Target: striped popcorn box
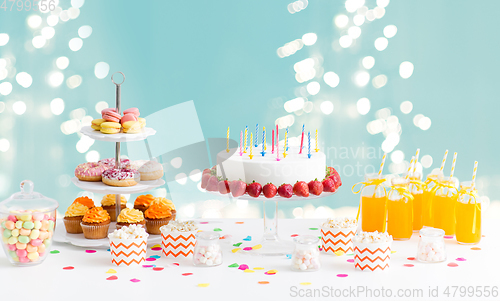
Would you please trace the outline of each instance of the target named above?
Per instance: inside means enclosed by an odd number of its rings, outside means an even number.
[[[195,235],[198,231],[188,231],[184,232],[178,231],[163,231],[163,229],[161,233],[162,241],[162,253],[167,257],[180,257],[178,256],[186,257],[191,254],[193,254],[194,248],[196,241]]]
[[[391,248],[392,241],[387,242],[375,243],[364,243],[353,241],[354,253],[354,259],[355,269],[363,271],[383,271],[388,269],[390,264]]]
[[[110,248],[112,260],[111,261],[118,266],[128,266],[139,265],[146,260],[147,241],[147,237],[143,237],[145,238],[129,239],[110,238]]]
[[[322,245],[323,252],[327,254],[333,254],[338,251],[342,251],[345,253],[351,252],[353,251],[351,238],[355,235],[356,231],[356,227],[342,228],[329,228],[321,227]]]

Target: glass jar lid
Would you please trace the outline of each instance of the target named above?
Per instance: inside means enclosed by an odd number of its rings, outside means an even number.
[[[10,213],[18,211],[25,211],[48,212],[55,210],[59,206],[58,202],[52,199],[48,198],[44,196],[40,193],[33,191],[34,185],[32,181],[28,180],[23,180],[20,185],[20,190],[22,191],[13,194],[7,199],[1,202],[0,203],[0,212],[9,214]]]
[[[382,174],[380,178],[379,177],[378,173],[368,173],[370,174],[365,174],[365,179],[366,181],[380,179],[384,179],[383,175],[382,177]]]
[[[310,235],[301,235],[294,238],[295,243],[303,245],[312,245],[317,244],[319,243],[319,239],[318,236]]]
[[[218,232],[210,231],[202,231],[204,232],[199,232],[194,236],[198,239],[203,240],[217,240],[220,238],[220,234],[216,233]]]
[[[391,180],[392,185],[396,186],[407,185],[409,182],[409,180],[405,178],[401,177],[396,177]]]
[[[445,235],[445,231],[443,229],[428,227],[421,229],[419,232],[421,236],[430,237],[442,237]]]

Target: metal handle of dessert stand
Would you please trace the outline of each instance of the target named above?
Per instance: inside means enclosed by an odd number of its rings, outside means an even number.
[[[125,81],[125,77],[124,73],[120,72],[116,72],[111,75],[111,80],[116,86],[116,113],[121,114],[121,86],[124,82]],[[120,155],[120,142],[116,142],[115,155],[115,166],[116,170],[121,168]],[[118,217],[120,213],[121,209],[121,194],[116,194],[115,199],[116,217]],[[120,73],[123,77],[123,81],[120,83],[116,83],[113,78],[116,73]]]

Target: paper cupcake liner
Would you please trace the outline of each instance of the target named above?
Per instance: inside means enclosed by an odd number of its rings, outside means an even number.
[[[118,266],[126,266],[139,265],[146,260],[147,242],[147,238],[129,239],[124,239],[110,238],[111,262]]]
[[[381,271],[386,270],[389,268],[391,252],[391,242],[383,243],[359,243],[353,242],[354,250],[354,259],[355,269],[363,271]]]
[[[78,234],[83,233],[83,231],[81,225],[80,226],[83,216],[79,219],[63,219],[66,230],[67,233],[74,234]]]
[[[96,225],[86,225],[82,223],[81,224],[81,225],[85,239],[102,239],[107,237],[110,224],[111,223]]]
[[[173,231],[161,231],[162,243],[162,253],[167,257],[186,257],[191,254],[193,254],[195,243],[196,245],[196,239],[195,237],[196,231],[183,232]]]
[[[146,230],[149,234],[156,235],[160,235],[161,233],[160,229],[159,228],[164,225],[167,225],[173,218],[173,216],[171,216],[171,217],[167,219],[155,220],[150,219],[146,219]]]
[[[344,253],[353,252],[352,243],[352,238],[356,232],[356,227],[352,227],[350,228],[321,228],[322,240],[322,246],[323,252],[329,254],[333,254],[338,251],[343,251]]]

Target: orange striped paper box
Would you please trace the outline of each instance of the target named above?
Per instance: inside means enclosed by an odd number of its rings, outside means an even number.
[[[194,247],[196,242],[195,235],[198,231],[189,231],[185,232],[175,231],[161,231],[162,243],[162,253],[167,257],[186,257],[191,254],[193,254]]]
[[[110,238],[110,248],[112,260],[111,261],[118,266],[128,266],[139,265],[146,261],[147,242],[147,238],[130,239],[126,239]]]
[[[352,239],[356,232],[356,227],[344,228],[329,228],[321,227],[322,247],[323,251],[327,254],[333,254],[338,251],[343,251],[344,253],[353,252],[352,243]]]
[[[388,269],[390,264],[391,250],[392,241],[379,243],[364,243],[353,241],[354,253],[354,259],[355,269],[363,271],[383,271]]]

